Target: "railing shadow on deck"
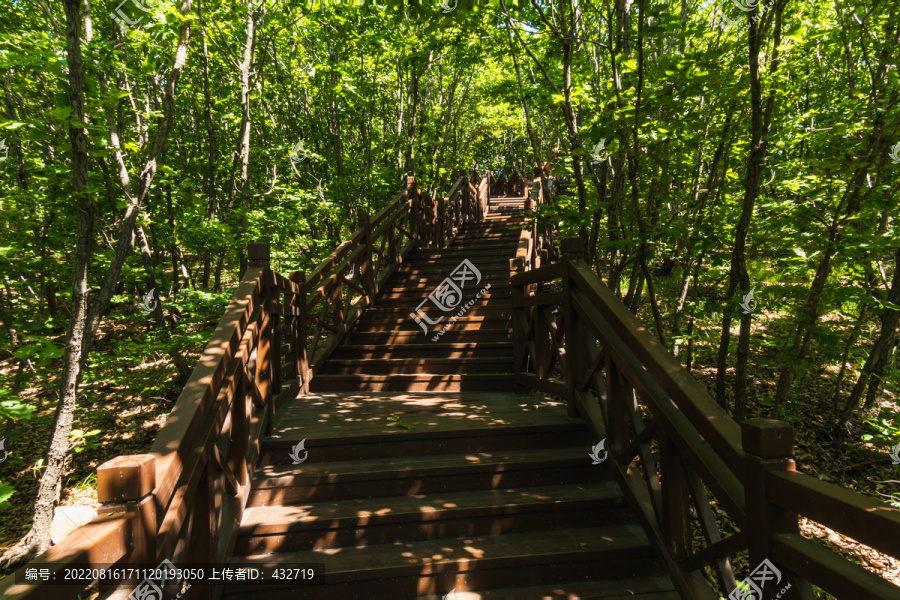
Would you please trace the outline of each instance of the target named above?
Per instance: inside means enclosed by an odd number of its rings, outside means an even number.
[[[269,433],[274,413],[285,400],[307,392],[310,380],[366,309],[373,307],[376,294],[414,248],[445,248],[465,223],[484,220],[489,208],[490,175],[458,178],[446,197],[431,198],[418,188],[413,177],[408,178],[406,188],[371,219],[363,214],[360,227],[307,276],[293,271],[287,278],[269,269],[269,244],[248,245],[249,265],[231,301],[149,454],[118,457],[98,467],[98,499],[103,505],[99,516],[0,582],[0,597],[7,599],[64,600],[77,597],[86,586],[50,584],[63,578],[65,567],[103,568],[154,567],[165,559],[181,569],[193,564],[220,568],[230,561],[249,494],[251,476],[258,461],[261,437]],[[223,588],[203,583],[190,587],[189,598],[219,598]],[[108,579],[99,582],[104,592],[127,592],[135,583]],[[34,580],[26,580],[26,569],[46,569]],[[166,589],[177,591],[178,581]]]
[[[584,242],[577,237],[562,240],[562,260],[541,267],[541,237],[533,221],[521,231],[518,255],[511,262],[515,381],[518,385],[566,399],[571,416],[582,416],[598,440],[605,439],[614,471],[683,597],[693,600],[717,597],[700,570],[709,566],[721,589],[733,599],[816,598],[812,584],[839,598],[900,599],[900,588],[799,534],[798,517],[804,516],[886,554],[900,559],[900,511],[882,502],[797,472],[793,458],[793,430],[786,422],[752,418],[738,425],[606,286],[583,259]],[[738,584],[729,558],[746,549],[753,572]],[[736,531],[729,534],[719,530],[713,505],[725,513]],[[538,180],[534,183],[527,208],[544,201]],[[705,543],[698,548],[693,532],[702,532]]]

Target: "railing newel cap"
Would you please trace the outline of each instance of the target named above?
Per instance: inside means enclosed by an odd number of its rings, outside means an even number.
[[[104,504],[111,503],[117,503],[140,500],[156,488],[156,477],[155,454],[142,454],[116,457],[100,465],[97,470],[98,501]]]
[[[793,445],[793,429],[788,423],[778,420],[762,418],[753,418],[741,422],[741,440],[744,451],[753,456],[766,459],[775,458],[785,458],[792,457],[794,452]]]
[[[252,242],[247,244],[247,255],[250,265],[257,266],[268,266],[270,262],[270,244],[263,242]]]
[[[576,255],[583,254],[585,245],[584,240],[578,237],[568,237],[560,240],[560,248],[563,255],[571,254]]]

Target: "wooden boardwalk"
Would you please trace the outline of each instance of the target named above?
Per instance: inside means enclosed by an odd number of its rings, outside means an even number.
[[[76,599],[88,585],[58,585],[69,567],[120,569],[99,582],[102,598],[146,597],[148,582],[118,579],[127,567],[243,565],[317,566],[313,580],[240,583],[200,578],[159,584],[186,600],[309,598],[673,598],[711,600],[754,588],[755,597],[812,600],[823,590],[838,598],[897,600],[900,588],[800,533],[799,520],[805,517],[892,557],[900,557],[900,509],[797,472],[790,424],[765,418],[736,423],[605,285],[584,259],[584,240],[557,237],[552,223],[522,218],[547,202],[540,179],[531,182],[527,198],[490,198],[491,176],[459,177],[446,197],[429,197],[410,177],[405,188],[375,216],[361,215],[360,227],[311,273],[278,274],[270,268],[267,243],[248,245],[249,267],[149,454],[116,457],[97,468],[99,516],[0,583],[0,597],[12,600]],[[603,460],[596,464],[588,454],[603,439]],[[28,579],[27,570],[46,570],[47,580]]]

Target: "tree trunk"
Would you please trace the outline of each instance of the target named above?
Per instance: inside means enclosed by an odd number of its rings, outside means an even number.
[[[240,72],[241,94],[242,118],[237,147],[239,152],[241,201],[244,214],[242,218],[242,233],[246,235],[249,228],[247,214],[250,205],[249,180],[250,128],[250,71],[252,64],[255,41],[255,17],[252,2],[248,2],[246,21],[246,34],[242,61],[239,67]],[[241,278],[249,265],[246,251],[246,245],[242,244],[239,254],[240,266],[240,276]],[[233,187],[230,193],[234,193]]]
[[[74,416],[77,388],[82,370],[97,331],[101,317],[109,304],[130,246],[134,226],[141,207],[147,196],[157,169],[157,161],[164,148],[174,115],[174,89],[185,63],[190,29],[188,21],[182,25],[173,63],[167,82],[162,115],[145,164],[142,170],[137,194],[132,196],[128,185],[122,187],[131,201],[122,220],[114,255],[98,296],[88,308],[88,273],[95,216],[95,205],[87,190],[87,145],[85,123],[81,39],[80,0],[65,0],[67,28],[67,62],[69,74],[69,99],[72,110],[69,133],[73,151],[72,172],[79,224],[76,240],[71,315],[59,385],[59,397],[44,471],[39,484],[32,527],[21,542],[7,552],[2,561],[4,566],[11,566],[47,549],[50,544],[50,526],[55,505],[58,501]],[[182,15],[190,11],[190,0],[182,0],[180,8]]]
[[[858,379],[839,416],[839,423],[845,422],[856,409],[871,376],[876,373],[876,368],[882,360],[882,355],[889,346],[895,335],[900,317],[900,311],[885,307],[882,317],[881,330],[872,347]],[[900,249],[895,249],[894,256],[894,272],[888,297],[888,302],[895,305],[900,304]],[[886,360],[880,366],[884,368]]]
[[[74,197],[78,213],[78,231],[76,235],[73,272],[71,317],[67,335],[64,362],[59,384],[59,401],[55,414],[51,438],[47,452],[46,467],[41,476],[34,508],[34,517],[31,529],[19,544],[8,551],[0,562],[5,567],[13,566],[35,554],[42,553],[50,547],[50,529],[54,507],[58,501],[73,421],[77,387],[82,359],[82,342],[85,336],[88,311],[88,275],[95,218],[95,205],[92,197],[87,191],[88,170],[87,133],[85,117],[81,44],[81,0],[65,0],[69,100],[72,111],[70,118],[69,137],[73,152],[72,163]]]
[[[746,243],[755,202],[759,194],[762,165],[766,155],[768,143],[767,136],[770,129],[775,97],[774,91],[770,92],[764,107],[763,100],[759,53],[763,42],[765,27],[761,27],[758,18],[759,6],[746,14],[749,23],[748,38],[751,103],[751,135],[750,152],[744,184],[744,194],[741,213],[735,233],[726,300],[726,306],[718,357],[716,389],[716,399],[720,406],[726,409],[725,386],[725,377],[730,339],[730,332],[734,299],[737,289],[749,291],[751,286],[746,266]],[[734,417],[739,422],[743,419],[746,408],[747,392],[747,366],[749,355],[749,337],[752,317],[751,313],[743,313],[741,317],[734,386]],[[771,68],[772,76],[778,71],[782,18],[785,0],[781,0],[776,7]]]

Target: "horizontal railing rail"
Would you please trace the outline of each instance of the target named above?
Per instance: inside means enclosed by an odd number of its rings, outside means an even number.
[[[900,588],[799,534],[799,519],[801,515],[892,556],[900,557],[900,511],[879,501],[796,472],[793,457],[792,428],[783,422],[755,418],[738,425],[602,282],[583,260],[584,242],[576,237],[562,240],[563,260],[542,267],[532,247],[536,232],[531,224],[522,229],[519,251],[511,266],[515,383],[566,399],[570,416],[582,416],[609,455],[615,472],[684,598],[716,598],[702,571],[707,566],[723,592],[741,596],[730,558],[746,550],[753,568],[768,560],[779,576],[770,578],[763,597],[814,598],[813,585],[839,597],[899,598]],[[702,534],[703,542],[698,542],[695,530]]]
[[[372,218],[360,214],[360,227],[307,275],[294,271],[287,278],[271,270],[269,244],[248,245],[249,266],[220,322],[148,455],[118,457],[98,467],[98,500],[104,505],[100,516],[0,583],[2,598],[75,598],[84,589],[74,585],[52,586],[51,581],[26,579],[26,569],[47,569],[50,578],[72,564],[91,568],[156,564],[166,559],[175,565],[224,565],[230,560],[249,495],[250,481],[260,453],[260,438],[269,433],[275,412],[285,399],[308,392],[310,380],[367,308],[374,306],[378,292],[415,247],[446,247],[464,223],[483,220],[489,207],[489,176],[475,182],[459,177],[446,198],[431,198],[418,189],[414,178],[408,178],[406,188]],[[191,598],[217,598],[222,588],[198,583],[191,588]],[[122,579],[101,581],[104,591],[124,587]]]

